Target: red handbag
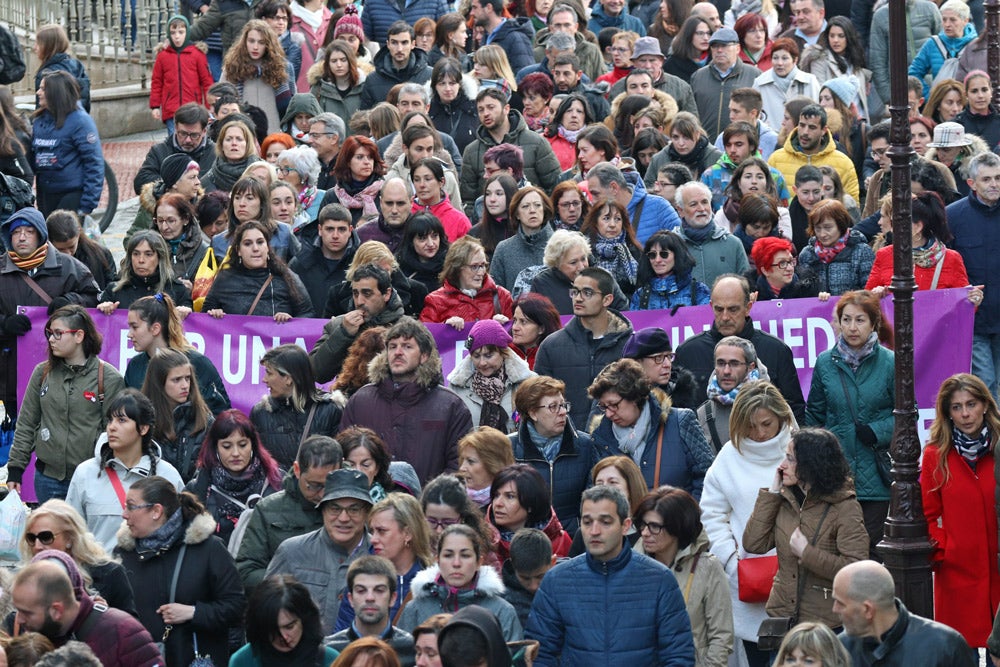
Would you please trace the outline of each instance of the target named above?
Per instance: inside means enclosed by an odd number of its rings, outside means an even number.
[[[739,559],[738,564],[738,597],[740,601],[750,603],[760,603],[768,600],[778,568],[778,555],[767,556]]]

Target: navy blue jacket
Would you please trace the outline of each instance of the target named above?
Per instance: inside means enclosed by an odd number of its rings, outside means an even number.
[[[497,28],[496,33],[490,38],[488,43],[500,46],[507,54],[512,71],[515,72],[536,62],[534,55],[532,44],[534,36],[534,29],[530,19],[525,17],[507,19]]]
[[[364,11],[361,17],[365,35],[368,40],[385,45],[390,27],[396,20],[404,20],[412,26],[419,18],[428,17],[437,20],[444,14],[450,11],[447,0],[406,0],[404,8],[400,11],[400,4],[395,0],[368,0],[364,5]]]
[[[104,182],[104,162],[99,135],[94,121],[79,105],[76,110],[69,114],[61,128],[56,127],[55,118],[46,110],[33,121],[32,151],[37,191],[47,193],[62,193],[82,191],[78,212],[89,214],[98,207]]]
[[[519,463],[527,463],[536,469],[548,483],[550,494],[550,503],[565,531],[570,535],[574,535],[579,525],[579,508],[581,495],[590,485],[590,470],[604,455],[594,444],[589,436],[576,430],[568,418],[558,453],[551,463],[546,459],[528,433],[526,415],[522,415],[522,419],[517,432],[509,435],[515,459]]]
[[[966,197],[951,204],[946,209],[948,222],[954,237],[952,247],[960,253],[965,264],[971,285],[984,285],[984,298],[975,314],[974,335],[987,335],[1000,333],[1000,255],[994,250],[1000,246],[1000,203],[988,207],[973,192]]]
[[[80,100],[85,110],[89,113],[91,106],[91,83],[86,71],[85,67],[81,61],[64,52],[55,54],[40,66],[35,76],[35,92],[39,89],[42,79],[47,75],[57,71],[67,71],[77,82],[80,89]],[[36,94],[36,107],[38,102]]]
[[[676,579],[663,564],[625,547],[613,560],[602,562],[584,554],[559,564],[546,574],[532,603],[525,638],[539,641],[539,653],[533,664],[537,667],[551,667],[559,664],[577,667],[624,665],[670,667],[694,667],[695,652],[689,618]]]

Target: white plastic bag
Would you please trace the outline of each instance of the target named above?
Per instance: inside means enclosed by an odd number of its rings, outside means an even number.
[[[27,509],[16,491],[10,490],[7,495],[0,503],[0,560],[18,561],[21,557],[19,550],[19,542],[26,528]]]

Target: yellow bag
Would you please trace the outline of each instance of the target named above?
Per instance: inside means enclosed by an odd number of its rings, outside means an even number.
[[[210,246],[206,251],[205,255],[196,272],[192,286],[192,296],[195,312],[201,312],[206,297],[213,283],[219,267],[213,250]]]

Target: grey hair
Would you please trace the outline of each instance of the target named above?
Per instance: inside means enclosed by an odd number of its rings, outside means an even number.
[[[422,84],[410,82],[403,85],[399,91],[400,98],[403,94],[412,95],[420,95],[421,98],[425,106],[429,104],[429,89]]]
[[[630,508],[628,499],[623,490],[616,486],[606,485],[595,485],[585,491],[581,497],[581,515],[584,502],[588,501],[593,502],[599,502],[605,500],[610,500],[615,503],[619,520],[623,522],[630,514]]]
[[[607,188],[613,183],[617,183],[621,189],[630,189],[627,181],[619,168],[609,162],[600,162],[593,167],[587,174],[588,178],[592,177],[596,178],[603,188]]]
[[[309,146],[300,145],[292,148],[283,150],[278,157],[278,161],[287,160],[291,163],[295,170],[306,186],[313,186],[317,184],[321,168],[320,162],[316,150]]]
[[[102,664],[88,644],[74,640],[55,650],[41,657],[35,666],[48,667],[101,667]]]
[[[557,230],[552,234],[545,247],[543,259],[544,264],[549,267],[557,267],[565,253],[577,248],[582,249],[589,255],[591,251],[590,243],[586,236],[579,232],[567,230]]]
[[[551,34],[546,44],[546,51],[575,51],[575,38],[569,33],[557,32]]]
[[[966,21],[970,20],[971,13],[969,5],[962,0],[948,0],[939,7],[939,11],[953,11],[962,19]]]
[[[309,122],[310,126],[315,123],[323,123],[326,130],[336,133],[339,139],[342,140],[346,137],[346,127],[343,119],[331,112],[325,112],[311,118]]]
[[[975,156],[969,162],[968,171],[969,177],[974,181],[977,177],[980,169],[984,167],[993,168],[1000,168],[1000,156],[990,151],[986,151]]]
[[[747,365],[757,362],[757,354],[754,346],[751,341],[737,336],[726,336],[717,343],[714,349],[717,352],[719,348],[725,346],[738,348],[742,350]]]
[[[675,203],[680,208],[684,207],[683,193],[692,189],[697,189],[711,197],[711,190],[702,182],[698,180],[694,180],[692,181],[688,181],[678,186],[675,192]]]

